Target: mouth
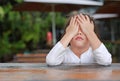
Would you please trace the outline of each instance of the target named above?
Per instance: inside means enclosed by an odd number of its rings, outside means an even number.
[[[81,37],[76,37],[75,40],[83,40],[83,38]]]

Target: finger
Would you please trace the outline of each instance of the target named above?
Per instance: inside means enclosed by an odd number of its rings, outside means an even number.
[[[77,23],[79,28],[81,29],[82,25],[82,22],[78,19],[77,18]]]
[[[78,22],[76,21],[74,25],[77,26]]]
[[[77,20],[79,23],[83,23],[84,22],[80,16],[81,15],[76,16],[78,17]]]
[[[91,21],[92,26],[94,27],[95,26],[94,21]]]
[[[75,22],[75,26],[77,30],[79,29],[79,25],[78,22]]]
[[[80,16],[83,21],[86,20],[84,15],[82,14],[80,14]]]
[[[76,22],[76,16],[74,16],[73,23],[74,25]]]
[[[90,18],[86,15],[85,16],[86,20],[90,22]]]
[[[79,31],[79,27],[80,28],[78,23],[77,22],[77,26],[76,26],[78,31]]]
[[[78,24],[82,23],[82,22],[78,17],[77,20]]]
[[[92,24],[94,25],[94,22],[92,20],[91,23]]]
[[[70,21],[70,25],[71,25],[73,21],[73,17],[71,17]]]

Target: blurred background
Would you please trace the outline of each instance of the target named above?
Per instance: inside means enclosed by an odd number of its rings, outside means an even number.
[[[98,35],[101,40],[106,46],[111,54],[112,54],[113,62],[118,63],[116,62],[120,62],[120,9],[120,5],[119,7],[120,1],[118,0],[55,0],[5,0],[0,0],[0,62],[6,62],[10,63],[12,62],[17,63],[15,62],[22,63],[38,63],[42,62],[43,63],[45,62],[45,58],[47,54],[54,45],[60,40],[63,33],[63,31],[67,21],[67,16],[73,13],[83,13],[88,14],[94,18],[96,26],[95,28]]]

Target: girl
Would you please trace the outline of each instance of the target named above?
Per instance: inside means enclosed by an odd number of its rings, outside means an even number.
[[[68,24],[67,29],[66,27],[65,33],[61,40],[54,46],[48,54],[46,58],[46,63],[49,65],[59,65],[63,63],[81,63],[81,64],[85,63],[89,64],[90,63],[96,63],[102,65],[110,65],[112,61],[111,55],[108,51],[105,46],[99,39],[95,33],[94,30],[94,23],[88,15],[78,14],[80,15],[75,15],[70,18],[70,22]]]

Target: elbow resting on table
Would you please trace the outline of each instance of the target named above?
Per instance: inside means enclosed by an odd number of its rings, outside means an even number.
[[[46,57],[46,62],[47,64],[52,66],[53,64],[53,66],[56,65],[60,65],[61,63],[62,62],[57,62],[57,60],[53,58],[50,58]]]
[[[105,66],[110,65],[111,65],[112,61],[112,59],[108,59],[110,60],[105,60],[97,61],[98,64],[103,65],[107,65]]]

